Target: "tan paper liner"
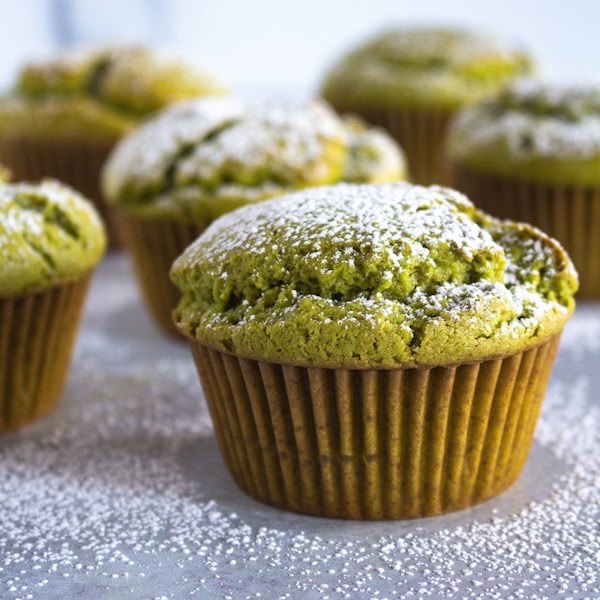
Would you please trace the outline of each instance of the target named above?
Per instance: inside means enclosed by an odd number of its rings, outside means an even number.
[[[578,295],[582,297],[600,298],[600,188],[564,185],[562,186],[520,181],[504,178],[480,174],[464,167],[453,164],[451,168],[454,187],[468,196],[477,206],[495,216],[530,223],[560,241],[573,261],[580,277],[580,287]]]
[[[189,224],[136,218],[120,210],[115,210],[115,216],[118,222],[124,244],[131,258],[136,278],[147,308],[161,330],[169,335],[180,336],[173,322],[171,313],[176,306],[181,296],[180,292],[169,280],[169,271],[174,261],[205,229],[205,225]]]
[[[120,238],[109,207],[103,199],[99,186],[99,175],[103,164],[116,141],[104,141],[80,139],[60,140],[41,140],[26,138],[0,138],[0,162],[10,168],[13,181],[36,181],[45,177],[52,177],[68,184],[94,203],[107,227],[109,243],[112,247],[120,245]]]
[[[75,337],[90,278],[88,274],[78,281],[55,286],[43,291],[11,298],[0,298],[0,432],[20,427],[51,410],[57,404],[67,373]]]
[[[415,183],[424,185],[437,184],[448,184],[449,176],[444,148],[447,126],[455,111],[447,110],[405,108],[383,109],[358,109],[350,107],[334,106],[340,113],[353,113],[359,115],[371,124],[385,128],[401,146],[407,157],[410,180]]]
[[[217,438],[225,463],[240,488],[251,497],[282,509],[324,517],[355,519],[398,519],[430,516],[465,508],[497,495],[515,481],[526,459],[558,341],[558,336],[537,347],[505,357],[451,367],[353,370],[287,366],[238,358],[191,341],[191,347],[212,418]]]

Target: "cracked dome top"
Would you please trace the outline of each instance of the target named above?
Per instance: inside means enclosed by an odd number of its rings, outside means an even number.
[[[560,331],[573,308],[578,279],[570,261],[558,243],[529,225],[496,220],[476,210],[467,197],[450,189],[399,184],[339,185],[307,190],[258,205],[242,208],[216,221],[174,264],[170,277],[184,294],[175,314],[177,326],[188,335],[211,346],[246,357],[285,363],[355,368],[448,364],[516,352],[541,342]]]
[[[532,67],[530,59],[524,51],[499,39],[467,30],[444,28],[406,27],[388,30],[361,45],[342,58],[329,72],[322,87],[322,95],[337,107],[365,107],[424,106],[455,108],[480,99],[498,91],[514,78],[529,73]]]
[[[55,181],[47,180],[39,184],[20,183],[16,184],[0,183],[0,296],[9,296],[43,288],[79,277],[94,267],[103,254],[106,242],[103,224],[92,205],[72,189]]]
[[[355,182],[394,181],[405,177],[405,164],[402,152],[392,139],[382,131],[367,128],[357,119],[341,119],[325,104],[316,100],[299,103],[281,102],[263,102],[245,103],[229,98],[190,101],[169,107],[137,129],[119,143],[108,160],[103,173],[103,189],[108,200],[141,217],[207,222],[241,205],[259,201],[302,188],[346,181]]]

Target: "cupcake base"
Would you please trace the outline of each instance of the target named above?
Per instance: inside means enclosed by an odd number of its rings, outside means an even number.
[[[57,403],[65,380],[72,352],[74,340],[90,278],[89,274],[78,281],[59,285],[39,292],[12,298],[0,298],[0,385],[0,432],[20,427],[51,410]]]
[[[414,183],[424,185],[449,183],[449,173],[443,149],[445,142],[447,126],[455,111],[428,109],[406,108],[382,109],[358,109],[335,106],[339,113],[353,113],[359,115],[371,124],[385,128],[402,147],[407,157],[410,180]]]
[[[452,164],[452,186],[466,194],[478,207],[495,216],[530,223],[560,241],[571,258],[580,276],[579,297],[600,298],[600,236],[598,232],[600,225],[600,188],[594,188],[564,185],[562,186],[514,180],[480,174],[464,167]]]
[[[109,243],[112,247],[120,245],[120,238],[109,208],[103,199],[99,187],[99,175],[103,164],[114,145],[115,141],[105,141],[78,139],[56,140],[43,140],[24,138],[0,138],[0,162],[9,168],[14,181],[34,181],[49,177],[55,178],[71,186],[94,203],[107,227]]]
[[[182,294],[170,281],[169,272],[173,262],[204,230],[206,226],[165,221],[156,221],[137,218],[117,209],[115,214],[125,245],[131,258],[138,284],[147,307],[155,322],[164,333],[179,337],[180,334],[173,322],[172,313]]]
[[[516,479],[525,461],[558,342],[558,336],[539,346],[514,355],[452,367],[350,370],[281,365],[240,358],[209,348],[193,340],[189,341],[213,421],[216,436],[227,467],[240,488],[254,499],[283,509],[323,517],[353,519],[399,519],[432,516],[472,506],[500,493]]]

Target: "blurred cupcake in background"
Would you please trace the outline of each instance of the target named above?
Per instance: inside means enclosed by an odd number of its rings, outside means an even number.
[[[525,221],[537,226],[559,240],[569,252],[580,275],[580,295],[600,298],[600,144],[600,89],[587,86],[570,86],[524,81],[516,84],[499,96],[467,109],[457,117],[450,129],[447,150],[452,160],[453,185],[467,194],[481,208],[499,217]]]
[[[57,182],[47,180],[39,184],[20,183],[12,184],[0,183],[0,341],[0,431],[21,427],[49,411],[57,402],[66,377],[74,340],[91,273],[102,255],[105,247],[104,227],[93,206],[73,190]]]
[[[356,118],[341,119],[323,102],[275,103],[262,102],[246,103],[228,98],[191,101],[170,107],[134,131],[117,146],[107,162],[103,175],[103,190],[108,201],[113,204],[147,304],[158,325],[167,333],[177,334],[170,315],[180,295],[167,276],[173,261],[215,218],[240,206],[272,198],[297,189],[339,182],[379,182],[403,179],[406,173],[402,151],[386,133],[368,128]]]
[[[148,114],[173,102],[197,96],[222,94],[224,89],[213,77],[184,62],[143,46],[125,45],[98,48],[72,49],[47,59],[25,65],[21,70],[11,92],[0,100],[0,160],[10,168],[15,180],[34,180],[47,176],[55,177],[68,183],[95,202],[106,221],[110,223],[98,186],[100,167],[116,141]],[[115,233],[109,225],[110,241],[115,242]]]
[[[501,91],[512,79],[531,72],[532,64],[528,54],[521,49],[492,38],[461,29],[402,27],[382,33],[361,45],[342,58],[327,74],[321,89],[322,96],[331,103],[339,113],[357,113],[370,123],[386,127],[405,150],[412,181],[423,184],[447,183],[449,179],[443,153],[443,146],[448,120],[459,108]]]

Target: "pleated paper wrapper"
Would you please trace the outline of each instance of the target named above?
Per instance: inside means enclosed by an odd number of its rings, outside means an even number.
[[[517,478],[527,456],[558,341],[558,336],[537,347],[505,357],[451,367],[353,370],[280,365],[235,357],[191,340],[190,344],[225,463],[241,490],[255,499],[286,510],[325,517],[369,520],[425,517],[465,508],[497,495]]]
[[[36,181],[46,177],[55,178],[69,185],[94,203],[106,225],[110,247],[120,246],[121,241],[110,208],[103,199],[99,186],[99,175],[103,164],[116,141],[105,141],[80,139],[50,140],[27,138],[0,138],[0,162],[9,168],[14,181]]]
[[[0,431],[14,429],[27,424],[51,410],[57,403],[65,381],[72,352],[74,340],[90,278],[89,274],[78,281],[54,286],[43,291],[10,298],[0,298]]]
[[[350,113],[357,114],[369,123],[386,129],[401,146],[407,158],[410,182],[424,185],[439,184],[443,185],[449,183],[449,175],[446,158],[443,152],[448,122],[455,112],[446,110],[408,108],[380,109],[370,109],[335,106],[336,110],[343,114]]]
[[[173,323],[172,313],[182,294],[170,281],[169,272],[173,262],[205,229],[205,225],[181,223],[175,221],[140,219],[121,210],[115,210],[115,214],[122,236],[124,244],[131,258],[139,288],[145,303],[156,324],[163,332],[173,336],[181,336]]]
[[[465,194],[480,208],[497,217],[530,223],[557,240],[562,244],[572,260],[579,274],[580,284],[578,297],[600,298],[600,188],[566,185],[554,185],[522,181],[480,174],[462,166],[453,164],[451,170],[454,187]]]

